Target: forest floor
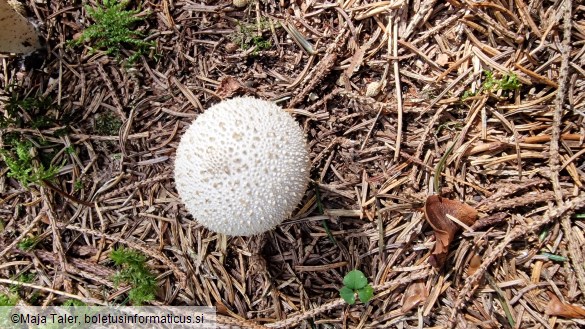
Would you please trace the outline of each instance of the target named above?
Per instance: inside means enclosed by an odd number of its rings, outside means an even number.
[[[36,305],[61,305],[76,300],[88,304],[215,305],[220,323],[245,328],[576,328],[583,324],[585,297],[585,69],[585,6],[578,1],[502,0],[483,2],[452,0],[377,1],[257,0],[236,8],[231,1],[195,0],[134,1],[117,9],[130,25],[122,41],[109,43],[100,30],[84,34],[92,26],[114,26],[103,17],[105,3],[115,7],[112,1],[50,1],[25,1],[22,11],[38,24],[46,49],[30,57],[0,56],[1,139],[0,184],[0,302]],[[182,133],[201,112],[225,98],[249,95],[275,102],[291,113],[306,132],[310,150],[312,184],[293,216],[268,234],[251,238],[228,237],[205,230],[184,208],[173,185],[173,158]],[[345,274],[354,269],[362,271],[375,291],[372,300],[348,305],[339,295]],[[452,216],[473,218],[467,225],[460,220]],[[436,236],[444,252],[437,251]]]

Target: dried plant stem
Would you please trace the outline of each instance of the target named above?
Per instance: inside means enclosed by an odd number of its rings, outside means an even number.
[[[557,203],[562,203],[562,195],[559,183],[559,150],[560,128],[563,112],[563,107],[567,86],[569,60],[571,47],[570,43],[571,17],[571,0],[565,0],[563,7],[564,7],[564,26],[563,30],[564,36],[561,49],[561,63],[559,81],[559,87],[557,90],[555,101],[555,110],[553,114],[553,122],[550,146],[550,159],[549,164],[551,171],[551,178],[557,201]]]
[[[338,35],[333,43],[328,46],[325,54],[319,63],[312,69],[311,74],[307,75],[306,81],[303,81],[304,86],[302,90],[291,99],[288,105],[289,108],[295,107],[298,104],[315,88],[318,83],[322,81],[331,70],[337,59],[337,52],[340,46],[344,43],[348,36],[347,29],[344,27],[342,31]]]
[[[53,237],[53,252],[57,253],[60,266],[61,266],[61,270],[65,270],[65,253],[62,242],[61,237],[61,233],[59,229],[57,220],[54,213],[53,207],[44,189],[41,189],[42,198],[46,204],[46,214],[49,221]]]
[[[549,164],[552,184],[557,204],[560,207],[563,203],[563,197],[559,181],[560,162],[559,149],[559,141],[561,133],[560,129],[563,113],[563,107],[567,89],[567,84],[569,73],[569,64],[571,48],[571,17],[572,1],[565,0],[563,6],[563,38],[561,50],[561,63],[559,77],[559,85],[555,100],[555,110],[553,116],[552,134],[550,148],[550,159]],[[578,243],[575,239],[571,226],[570,216],[566,215],[561,218],[562,228],[567,238],[569,255],[572,266],[576,274],[577,280],[581,291],[585,291],[585,271],[582,266],[583,258]]]
[[[426,17],[428,13],[432,9],[436,2],[436,0],[427,0],[422,3],[420,8],[413,17],[410,21],[408,26],[405,31],[401,37],[402,39],[407,40],[421,23],[422,22],[424,23],[428,17]]]
[[[393,66],[394,72],[395,84],[397,107],[397,133],[396,137],[395,148],[394,161],[397,161],[400,155],[400,150],[402,138],[403,122],[403,108],[401,88],[400,80],[399,65],[398,60],[394,60]],[[392,54],[394,57],[398,57],[397,47],[398,21],[390,19],[390,22],[392,22],[392,37],[388,42],[389,44],[392,43]]]
[[[42,180],[43,185],[61,196],[70,200],[78,204],[80,204],[89,207],[93,207],[94,205],[88,202],[86,202],[75,197],[63,191],[51,183],[50,181],[46,180]]]
[[[87,304],[106,305],[106,303],[100,300],[92,298],[84,297],[74,294],[67,293],[62,291],[41,286],[14,280],[0,278],[0,283],[3,283],[12,285],[28,287],[34,289],[45,291],[58,295],[64,296],[72,299],[79,300]]]

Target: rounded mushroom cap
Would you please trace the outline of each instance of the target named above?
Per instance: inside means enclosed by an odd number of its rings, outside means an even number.
[[[20,5],[19,3],[14,3],[4,0],[0,0],[0,53],[29,53],[41,48],[38,34],[34,27],[18,10]]]
[[[297,122],[287,113],[274,103],[249,97],[230,99],[216,104],[201,114],[185,132],[178,147],[175,162],[175,181],[178,192],[187,209],[199,223],[213,231],[229,235],[247,236],[262,233],[273,228],[289,216],[302,198],[308,185],[310,163],[304,134]]]

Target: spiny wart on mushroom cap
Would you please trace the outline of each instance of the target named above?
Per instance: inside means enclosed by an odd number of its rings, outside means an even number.
[[[175,181],[178,192],[187,209],[199,223],[213,231],[229,235],[249,236],[262,233],[275,227],[291,214],[301,200],[308,185],[310,164],[304,133],[297,122],[287,113],[274,103],[249,97],[241,97],[223,101],[213,106],[200,115],[186,131],[178,145],[175,163]]]

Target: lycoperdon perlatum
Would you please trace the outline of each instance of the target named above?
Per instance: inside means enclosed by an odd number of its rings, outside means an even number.
[[[273,228],[289,216],[301,200],[308,185],[310,164],[304,132],[292,116],[274,103],[250,97],[239,97],[223,101],[209,108],[195,120],[182,137],[178,147],[175,162],[175,181],[178,192],[187,209],[199,223],[212,231],[228,235],[247,236],[263,233]]]

